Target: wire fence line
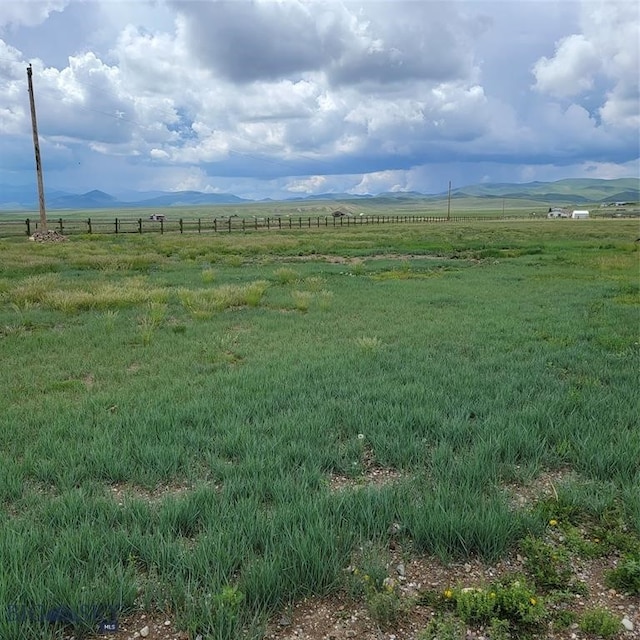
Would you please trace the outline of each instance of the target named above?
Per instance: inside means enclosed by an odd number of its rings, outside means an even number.
[[[271,231],[336,227],[348,227],[369,225],[416,223],[434,223],[478,220],[487,221],[493,220],[522,219],[515,216],[458,216],[366,215],[336,217],[332,216],[300,217],[283,216],[269,217],[253,217],[249,218],[237,216],[206,218],[187,218],[156,220],[140,218],[88,219],[48,219],[48,229],[56,231],[63,235],[94,234],[197,233],[224,233],[260,231]],[[24,220],[0,221],[0,237],[30,236],[40,229],[40,220],[28,218]]]

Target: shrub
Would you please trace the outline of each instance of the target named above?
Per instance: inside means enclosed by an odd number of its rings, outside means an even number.
[[[493,583],[487,588],[462,588],[448,589],[444,591],[441,602],[446,608],[453,608],[459,617],[467,623],[488,623],[493,620],[506,621],[515,626],[533,626],[540,622],[545,614],[545,609],[540,599],[533,590],[524,580],[516,579],[506,583]]]
[[[544,589],[550,589],[565,588],[569,586],[572,575],[570,560],[566,550],[558,548],[532,536],[527,536],[521,543],[521,549],[525,557],[524,566],[533,578],[538,587]]]
[[[466,626],[457,618],[449,616],[438,615],[428,623],[426,627],[418,636],[418,640],[464,640],[466,637]]]
[[[396,623],[400,617],[408,609],[408,603],[403,600],[397,582],[388,576],[387,567],[384,556],[375,552],[375,548],[367,549],[360,561],[363,568],[353,568],[348,583],[348,591],[352,597],[364,596],[365,603],[370,616],[380,627],[389,627]]]
[[[633,594],[640,595],[640,553],[635,555],[625,556],[615,569],[610,571],[606,574],[606,578],[607,585],[618,590]]]
[[[595,608],[584,613],[579,624],[581,630],[586,633],[595,634],[604,638],[609,638],[615,635],[620,629],[620,622],[618,618],[607,610],[602,608]]]

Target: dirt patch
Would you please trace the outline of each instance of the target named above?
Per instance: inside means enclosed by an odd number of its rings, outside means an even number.
[[[390,484],[402,478],[402,474],[397,470],[379,467],[375,467],[365,471],[364,473],[355,477],[351,477],[337,474],[330,477],[329,484],[330,490],[334,492],[345,490],[351,490],[369,487],[378,487]]]
[[[403,598],[415,603],[395,626],[382,629],[372,618],[366,606],[361,602],[353,602],[346,593],[323,598],[310,598],[299,602],[270,621],[265,638],[272,640],[343,640],[351,637],[360,640],[416,640],[436,613],[434,609],[418,603],[420,591],[429,590],[443,592],[450,587],[481,588],[506,576],[523,571],[523,559],[515,552],[494,565],[488,565],[476,559],[456,563],[444,564],[434,557],[414,557],[408,560],[399,548],[391,556],[388,574],[396,580]],[[605,571],[615,565],[615,557],[586,561],[580,568],[578,575],[587,585],[589,596],[576,596],[568,608],[576,614],[597,607],[605,608],[621,620],[625,616],[634,626],[634,631],[620,631],[615,637],[621,640],[634,640],[638,637],[637,630],[640,626],[640,604],[637,597],[626,595],[605,587],[603,579]],[[542,640],[589,640],[594,637],[581,631],[576,623],[565,629],[557,630],[550,626],[540,631],[536,637]],[[466,640],[489,640],[486,629],[479,625],[467,625]],[[552,611],[555,605],[551,604],[547,606]]]
[[[362,473],[356,476],[349,476],[338,474],[332,474],[329,480],[329,487],[331,491],[335,492],[343,490],[364,488],[367,487],[379,487],[389,484],[402,478],[402,473],[395,469],[382,467],[376,462],[374,453],[372,448],[367,445],[364,448],[362,456],[362,465],[363,469]]]
[[[575,472],[569,469],[561,469],[552,471],[544,471],[531,481],[524,484],[509,483],[503,487],[506,492],[513,507],[517,509],[521,509],[530,507],[537,502],[541,500],[554,499],[558,500],[557,488],[562,484],[570,480],[577,480],[579,477]]]
[[[324,254],[310,254],[301,256],[288,256],[280,258],[282,262],[299,262],[322,261],[334,264],[361,264],[367,261],[384,260],[394,261],[392,260],[404,261],[417,259],[428,260],[441,260],[446,258],[446,256],[438,255],[412,254],[379,254],[357,257],[347,257],[338,255]]]
[[[117,621],[117,630],[113,631],[106,630],[102,633],[91,635],[86,639],[117,640],[135,640],[147,638],[151,640],[194,640],[187,632],[176,629],[174,621],[160,612],[151,613],[135,612]],[[77,640],[73,634],[69,633],[64,635],[64,640]]]
[[[177,497],[184,495],[188,492],[198,488],[188,483],[178,483],[160,484],[151,489],[125,483],[116,483],[109,486],[109,493],[117,502],[119,506],[123,506],[126,500],[132,498],[144,501],[149,504],[155,504],[170,496]],[[222,488],[221,484],[211,483],[206,485],[216,492],[220,491]]]

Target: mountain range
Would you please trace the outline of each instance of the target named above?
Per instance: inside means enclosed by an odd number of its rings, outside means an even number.
[[[622,202],[640,202],[640,178],[620,178],[611,180],[597,179],[567,179],[553,182],[505,183],[479,184],[456,188],[451,191],[451,198],[499,199],[536,201],[554,206],[576,204]],[[141,192],[127,191],[114,196],[99,190],[94,190],[80,194],[52,189],[46,192],[46,208],[53,210],[115,209],[126,208],[156,208],[206,205],[247,203],[252,201],[232,194],[206,193],[195,191],[161,192]],[[364,199],[380,203],[413,200],[440,200],[448,198],[448,193],[427,194],[416,192],[399,191],[382,193],[375,195],[358,195],[346,193],[328,193],[288,198],[292,201],[311,200],[338,201]],[[0,210],[10,211],[33,210],[38,208],[37,193],[34,185],[0,185]]]

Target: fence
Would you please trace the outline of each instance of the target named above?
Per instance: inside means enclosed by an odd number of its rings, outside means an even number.
[[[431,223],[479,220],[504,220],[509,218],[502,216],[462,216],[441,217],[433,216],[404,216],[366,215],[337,217],[330,216],[316,217],[294,217],[286,216],[245,218],[237,216],[189,219],[181,218],[174,220],[154,220],[139,218],[116,218],[112,220],[98,219],[74,219],[66,220],[62,218],[48,220],[48,228],[59,232],[64,235],[89,234],[196,233],[219,233],[246,232],[263,230],[272,231],[329,227],[346,227],[368,225],[413,223]],[[0,237],[21,236],[31,236],[39,227],[39,219],[0,221]]]

